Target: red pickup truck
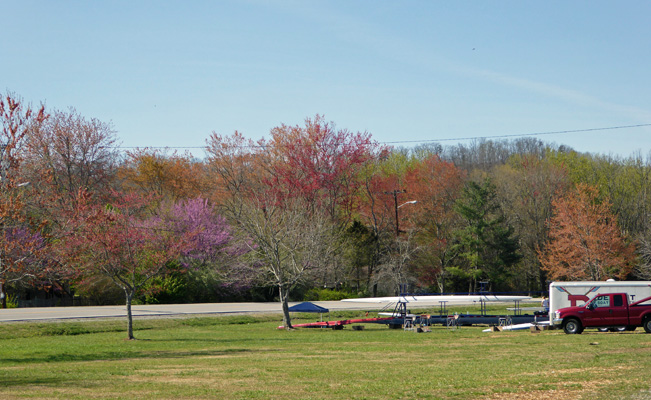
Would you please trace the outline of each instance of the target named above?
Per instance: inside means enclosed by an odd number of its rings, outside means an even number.
[[[647,333],[651,333],[651,296],[630,304],[627,293],[610,293],[608,294],[599,294],[582,306],[562,308],[555,311],[553,318],[554,325],[561,325],[566,334],[581,334],[585,328],[622,328],[631,331],[642,325]]]

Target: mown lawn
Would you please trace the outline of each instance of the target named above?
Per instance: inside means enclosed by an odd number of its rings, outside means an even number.
[[[275,329],[281,323],[277,316],[146,320],[136,320],[136,341],[125,341],[124,321],[96,321],[34,324],[16,323],[0,325],[0,398],[65,399],[448,399],[642,399],[651,398],[651,336],[640,329],[632,333],[600,333],[588,331],[581,335],[566,335],[559,331],[546,331],[534,334],[527,331],[484,333],[478,327],[464,327],[454,330],[437,326],[429,334],[387,329],[384,325],[366,325],[364,330],[301,329],[289,332]]]

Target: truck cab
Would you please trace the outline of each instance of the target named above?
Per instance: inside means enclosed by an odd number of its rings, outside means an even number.
[[[624,326],[628,324],[628,299],[625,293],[611,293],[597,296],[585,306],[586,310],[583,321],[586,327],[610,325],[615,326]]]

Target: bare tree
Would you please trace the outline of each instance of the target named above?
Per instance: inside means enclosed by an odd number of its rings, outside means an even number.
[[[275,286],[278,290],[283,313],[283,326],[288,329],[292,328],[288,304],[290,291],[299,285],[313,279],[331,263],[337,244],[333,234],[334,226],[330,218],[324,213],[312,212],[308,211],[304,203],[296,199],[290,200],[281,206],[273,202],[258,198],[244,202],[238,207],[231,210],[239,210],[237,225],[245,237],[250,238],[248,254],[262,283]]]
[[[637,278],[643,280],[651,280],[651,239],[647,236],[642,236],[638,239],[637,246],[637,252],[639,256],[639,259],[632,271],[633,275]]]
[[[520,240],[523,261],[517,265],[518,271],[513,277],[516,286],[530,290],[545,290],[546,275],[539,262],[537,250],[545,247],[548,229],[548,220],[552,217],[553,200],[564,193],[569,186],[569,180],[565,169],[537,156],[526,156],[513,159],[509,165],[500,166],[493,169],[491,174],[496,185],[498,193],[498,199],[508,221],[516,229],[516,233]]]
[[[406,237],[397,238],[394,251],[390,252],[385,255],[377,269],[377,271],[373,278],[373,282],[385,286],[381,288],[395,294],[400,294],[400,287],[403,285],[411,286],[417,283],[417,279],[411,270],[415,258],[420,249],[414,238],[414,232],[409,230]]]
[[[31,129],[28,136],[25,157],[29,162],[25,164],[23,172],[27,180],[39,182],[38,189],[42,192],[46,190],[45,183],[50,182],[49,188],[55,193],[48,193],[48,198],[59,197],[62,202],[68,202],[76,196],[79,189],[89,190],[97,193],[108,192],[118,160],[117,139],[110,123],[105,123],[94,118],[88,119],[78,114],[76,110],[72,108],[67,112],[55,110],[43,126],[36,126]]]
[[[249,267],[247,271],[256,275],[263,284],[272,285],[278,289],[283,312],[283,324],[288,329],[292,329],[288,304],[290,291],[309,279],[313,280],[333,262],[338,244],[335,238],[336,225],[331,216],[302,197],[285,195],[269,184],[275,172],[270,155],[264,146],[257,146],[236,133],[231,137],[212,136],[208,149],[211,170],[215,177],[216,187],[215,197],[220,205],[222,215],[229,219],[249,248]]]

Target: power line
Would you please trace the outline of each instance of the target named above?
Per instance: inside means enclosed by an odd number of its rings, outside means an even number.
[[[454,138],[429,139],[415,140],[407,140],[379,142],[381,144],[397,144],[424,143],[458,141],[474,140],[497,139],[538,136],[564,134],[614,130],[627,129],[645,127],[651,126],[651,122],[646,124],[628,125],[609,127],[590,128],[582,129],[555,131],[549,131],[530,133],[496,135]],[[204,146],[116,146],[113,148],[126,150],[131,149],[205,149],[210,146]],[[243,147],[251,148],[264,147],[260,145],[244,145]]]
[[[533,133],[517,134],[511,134],[487,136],[468,137],[460,138],[433,139],[427,140],[418,140],[402,141],[384,142],[384,144],[420,143],[427,142],[459,141],[471,140],[504,138],[525,137],[534,136],[551,135],[558,134],[579,133],[610,130],[625,129],[651,126],[651,124],[640,124],[636,125],[632,125],[609,127],[593,128],[558,131],[550,131]]]

